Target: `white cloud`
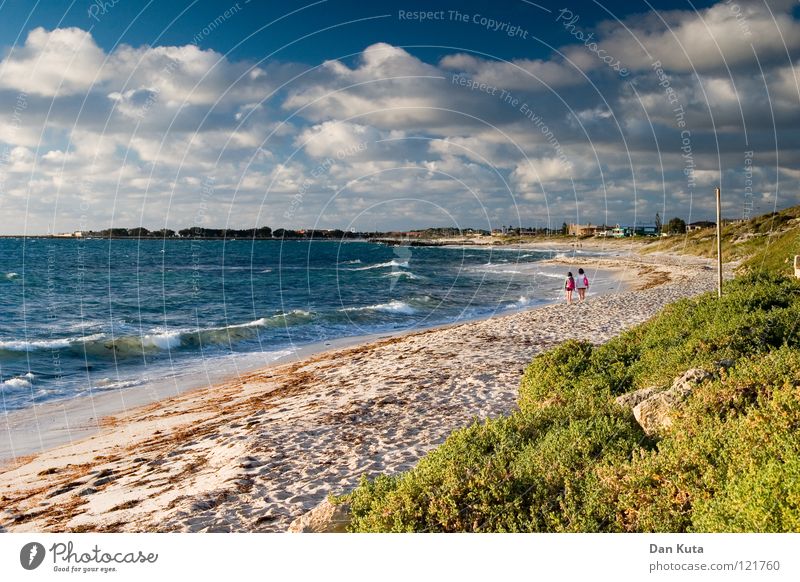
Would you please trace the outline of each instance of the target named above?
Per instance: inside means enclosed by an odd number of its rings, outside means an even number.
[[[509,62],[484,59],[461,53],[444,57],[440,63],[443,68],[469,74],[475,81],[503,90],[523,90],[527,91],[546,90],[555,90],[561,87],[571,86],[585,83],[585,79],[577,69],[570,64],[552,61],[519,59]]]
[[[367,150],[370,145],[374,145],[378,140],[388,136],[388,133],[382,133],[369,126],[353,123],[328,121],[308,128],[302,131],[293,142],[296,147],[302,147],[308,155],[318,158],[330,157],[341,159],[355,155]]]
[[[0,87],[48,97],[85,93],[96,81],[103,79],[104,73],[102,67],[105,57],[104,52],[95,43],[90,33],[77,28],[67,28],[48,31],[40,27],[30,31],[23,46],[13,48],[0,65]]]
[[[763,3],[741,1],[733,3],[721,2],[706,9],[695,11],[676,11],[632,17],[625,20],[625,28],[610,20],[600,27],[600,46],[629,69],[648,70],[656,59],[673,72],[705,72],[725,70],[726,66],[734,69],[742,67],[753,69],[757,67],[754,52],[763,64],[776,58],[785,58],[787,52],[800,48],[800,24],[786,11],[780,11]],[[604,65],[598,59],[586,59],[584,46],[567,47],[566,53],[571,57],[579,58],[583,56],[582,62],[595,69]],[[742,10],[733,9],[734,5]]]

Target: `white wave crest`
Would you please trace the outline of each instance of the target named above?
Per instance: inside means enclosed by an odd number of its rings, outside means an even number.
[[[181,345],[181,332],[175,331],[143,335],[141,339],[142,347],[155,347],[159,349],[166,350],[177,348]]]
[[[58,349],[67,348],[76,343],[87,342],[103,338],[103,334],[95,334],[90,336],[86,336],[69,338],[62,338],[50,340],[33,340],[29,341],[19,340],[0,340],[0,350],[13,351],[32,351],[40,349]]]
[[[394,271],[383,276],[386,277],[390,277],[405,278],[415,280],[421,278],[410,271]]]
[[[531,305],[533,300],[526,296],[520,296],[516,302],[506,305],[504,309],[519,309]]]
[[[376,311],[390,313],[396,313],[410,315],[416,313],[416,309],[415,309],[407,303],[399,300],[393,300],[389,302],[361,307],[354,307],[344,308],[339,311],[347,312]]]
[[[393,259],[393,260],[387,262],[350,269],[351,270],[356,271],[369,270],[373,269],[394,267],[407,268],[409,267],[409,261],[398,261]]]
[[[32,386],[30,381],[25,378],[21,377],[16,377],[0,383],[0,387],[10,390],[16,389],[17,390],[30,388]]]

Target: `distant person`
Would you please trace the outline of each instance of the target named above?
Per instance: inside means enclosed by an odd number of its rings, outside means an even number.
[[[575,283],[576,288],[578,292],[580,302],[583,302],[585,299],[586,292],[589,286],[588,278],[582,268],[579,268],[577,277]]]
[[[567,276],[565,283],[566,298],[567,304],[572,304],[573,291],[574,291],[576,284],[575,280],[572,273],[568,271]]]

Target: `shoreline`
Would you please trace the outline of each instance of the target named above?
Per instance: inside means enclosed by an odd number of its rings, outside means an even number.
[[[233,382],[255,372],[291,363],[301,362],[309,358],[348,347],[363,346],[386,339],[403,337],[427,331],[442,329],[545,307],[564,301],[554,299],[538,305],[496,309],[488,314],[442,323],[426,324],[410,328],[353,335],[304,344],[286,346],[273,352],[261,352],[230,354],[223,357],[205,360],[190,372],[184,370],[182,382],[177,375],[135,386],[91,392],[45,402],[32,407],[5,412],[0,418],[0,471],[20,457],[34,455],[96,434],[102,427],[104,418],[129,411],[190,392]],[[598,280],[606,283],[600,292],[591,292],[589,298],[622,291],[634,285],[634,278],[626,268],[600,257],[591,257],[592,263],[604,265],[589,272],[592,281]],[[551,259],[515,265],[529,265],[531,277],[542,266],[568,268],[563,259]]]
[[[604,260],[623,270],[637,269],[638,289],[595,297],[580,305],[555,304],[476,321],[462,322],[318,353],[298,361],[271,366],[215,386],[197,389],[104,419],[97,434],[0,467],[0,490],[6,509],[0,515],[0,529],[12,531],[279,531],[330,493],[342,493],[355,485],[362,474],[395,473],[409,468],[456,429],[473,421],[509,412],[515,406],[519,377],[532,356],[570,337],[601,343],[624,329],[648,319],[669,302],[711,289],[713,281],[702,275],[709,263],[652,256]]]

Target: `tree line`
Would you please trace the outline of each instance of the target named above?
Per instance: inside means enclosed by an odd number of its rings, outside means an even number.
[[[198,227],[196,226],[176,231],[171,229],[149,230],[143,227],[131,228],[113,228],[96,231],[83,231],[82,236],[86,237],[109,238],[146,238],[159,239],[168,238],[223,239],[280,239],[287,238],[291,239],[314,238],[339,239],[348,238],[363,238],[371,235],[367,233],[350,232],[339,229],[327,230],[315,229],[295,230],[279,228],[274,230],[267,226],[248,229],[227,229]]]

